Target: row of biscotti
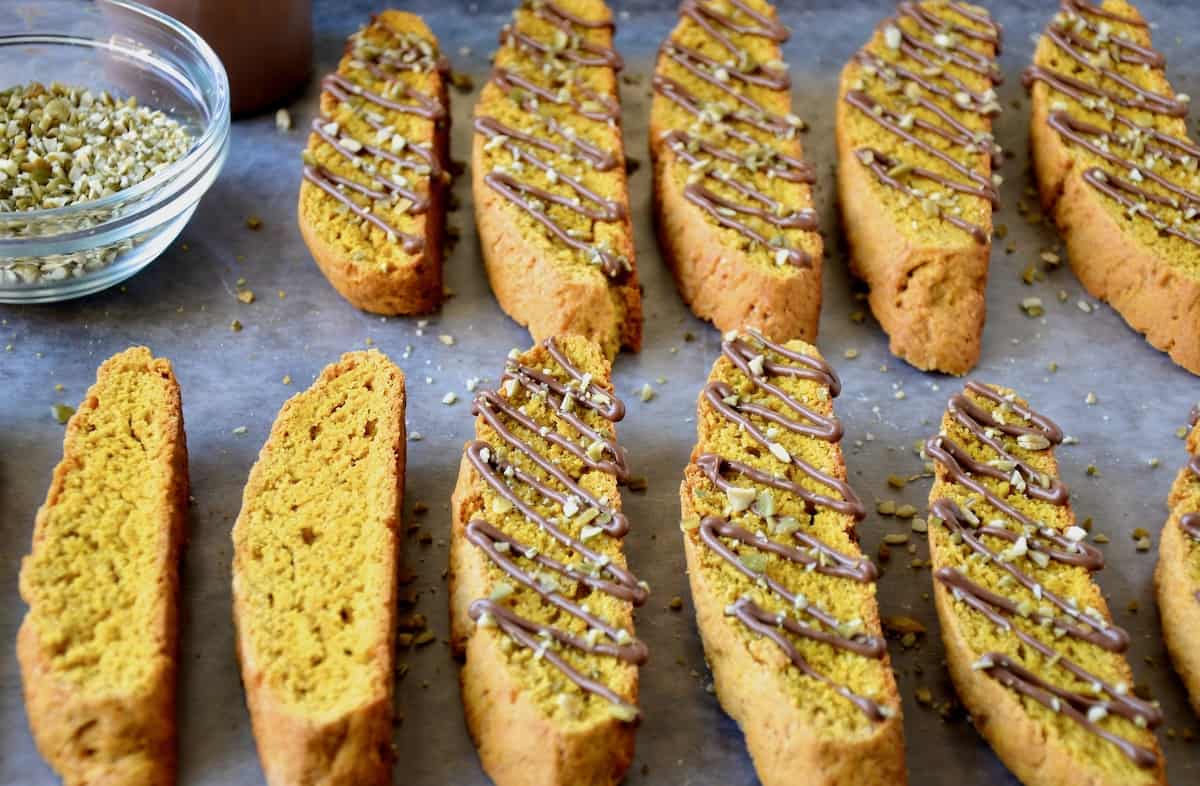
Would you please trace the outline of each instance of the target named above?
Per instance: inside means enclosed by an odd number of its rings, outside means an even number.
[[[698,440],[680,492],[685,550],[698,621],[720,702],[740,722],[764,786],[892,786],[906,782],[900,703],[876,604],[877,567],[859,550],[856,526],[866,512],[848,483],[833,403],[841,383],[813,346],[797,340],[781,345],[750,329],[729,334],[697,403]],[[617,488],[630,474],[613,426],[624,415],[599,344],[569,335],[508,356],[498,388],[477,394],[475,436],[465,447],[451,506],[451,645],[466,660],[460,676],[467,721],[485,769],[500,786],[615,785],[632,759],[638,708],[638,667],[649,653],[633,631],[633,613],[650,591],[626,566],[621,543],[630,528]],[[271,786],[357,786],[390,783],[396,596],[405,465],[405,377],[383,354],[349,353],[283,407],[247,483],[234,533],[233,597],[242,675],[264,772]],[[951,676],[976,725],[1022,782],[1032,786],[1162,784],[1165,766],[1151,729],[1163,720],[1159,707],[1136,696],[1125,652],[1129,636],[1114,623],[1093,576],[1104,560],[1077,524],[1052,452],[1063,432],[1006,389],[972,382],[950,401],[939,432],[925,446],[936,469],[928,526],[935,592]],[[138,347],[107,360],[67,430],[64,449],[21,572],[21,592],[30,607],[17,641],[29,718],[39,749],[67,783],[166,786],[174,781],[178,571],[189,480],[179,392],[169,364]],[[1200,712],[1200,406],[1188,445],[1193,454],[1172,490],[1156,581],[1167,646]]]
[[[993,135],[1001,31],[983,9],[952,0],[902,2],[843,70],[837,112],[838,192],[854,272],[869,284],[871,308],[891,338],[891,351],[919,368],[965,374],[979,357],[1001,150]],[[640,347],[642,315],[626,181],[611,13],[600,0],[533,0],[515,11],[475,111],[472,173],[478,227],[487,274],[501,306],[538,339],[567,331],[595,338],[609,354]],[[789,34],[764,0],[683,0],[679,23],[662,46],[654,75],[650,130],[658,240],[683,296],[697,314],[725,330],[752,323],[773,339],[815,339],[820,309],[823,247],[812,197],[813,175],[797,138],[805,123],[791,112],[790,79],[779,49]],[[1033,96],[1031,127],[1034,166],[1045,206],[1063,230],[1072,266],[1091,293],[1112,303],[1133,327],[1185,368],[1200,374],[1200,151],[1186,136],[1187,97],[1171,92],[1145,22],[1124,0],[1063,0],[1025,75]],[[442,239],[448,176],[446,65],[428,28],[411,14],[385,12],[352,38],[337,72],[327,77],[305,159],[299,223],[319,265],[339,291],[358,307],[387,314],[425,313],[441,302]]]

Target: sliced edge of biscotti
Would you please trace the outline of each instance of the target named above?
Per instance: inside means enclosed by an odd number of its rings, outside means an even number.
[[[740,0],[721,10],[710,2],[684,3],[679,21],[659,52],[654,78],[650,125],[650,145],[654,166],[654,209],[659,244],[684,299],[698,316],[711,322],[722,332],[753,324],[769,338],[816,340],[820,312],[823,245],[811,190],[816,175],[805,161],[799,135],[805,123],[792,113],[788,70],[780,48],[788,36],[773,6],[761,0]]]
[[[770,342],[754,330],[727,336],[697,406],[698,440],[681,489],[682,525],[689,578],[699,626],[720,704],[740,724],[763,786],[787,786],[804,772],[804,782],[824,786],[847,783],[877,786],[907,782],[900,700],[881,628],[875,591],[876,567],[859,550],[855,526],[866,512],[850,487],[839,443],[843,430],[831,407],[841,383],[813,346],[797,340],[781,344]]]
[[[476,218],[485,268],[499,305],[539,341],[555,335],[579,334],[597,341],[611,360],[620,349],[640,350],[643,320],[620,124],[621,112],[617,74],[622,62],[613,48],[612,13],[601,0],[576,0],[561,8],[553,3],[522,5],[502,31],[492,73],[475,108],[472,172]]]
[[[1133,329],[1186,370],[1200,375],[1200,196],[1200,147],[1188,137],[1186,118],[1189,102],[1177,96],[1169,84],[1161,57],[1153,48],[1150,29],[1134,6],[1121,0],[1105,0],[1099,7],[1079,2],[1061,10],[1044,30],[1024,79],[1031,90],[1030,138],[1034,169],[1044,209],[1053,217],[1065,241],[1069,263],[1090,294],[1111,304]],[[1115,82],[1097,69],[1105,69],[1144,92],[1144,96]],[[1101,52],[1106,65],[1094,64]]]
[[[629,477],[624,453],[615,440],[614,424],[625,411],[612,389],[608,362],[597,344],[577,335],[546,340],[525,353],[510,353],[499,387],[476,395],[475,439],[466,445],[453,497],[450,575],[452,647],[465,660],[460,674],[466,719],[485,771],[498,786],[611,786],[619,782],[632,760],[638,711],[638,667],[646,658],[646,647],[634,636],[633,607],[644,602],[649,589],[626,566],[621,540],[629,527],[616,485]]]
[[[300,230],[321,271],[342,296],[359,309],[386,315],[427,313],[436,309],[443,299],[442,278],[445,220],[449,187],[449,109],[447,87],[448,67],[434,35],[420,17],[403,11],[385,10],[351,37],[336,71],[323,79],[319,118],[314,118],[306,150],[298,207]]]
[[[974,724],[1009,769],[1027,786],[1040,786],[1076,782],[1107,786],[1165,783],[1163,755],[1151,730],[1164,719],[1157,705],[1134,695],[1132,672],[1125,656],[1130,636],[1115,624],[1094,574],[1104,565],[1103,553],[1088,542],[1088,532],[1076,523],[1067,488],[1060,481],[1054,447],[1064,439],[1060,428],[1006,388],[972,382],[950,399],[939,433],[926,442],[925,452],[935,465],[936,478],[930,493],[928,534],[934,577],[934,595],[951,678]]]
[[[324,370],[310,388],[284,403],[247,481],[240,513],[233,530],[233,594],[239,661],[261,763],[269,786],[373,786],[390,783],[396,588],[405,466],[405,386],[403,373],[380,352],[350,352]]]
[[[842,70],[836,112],[838,199],[853,273],[869,285],[869,306],[889,337],[891,352],[917,368],[961,375],[978,361],[986,312],[985,293],[998,182],[992,171],[1002,156],[992,134],[992,118],[1001,110],[993,87],[1001,80],[995,60],[1001,33],[982,8],[955,2],[901,3],[895,16],[885,20]]]
[[[22,560],[20,593],[30,608],[19,630],[17,645],[27,713],[35,741],[44,758],[67,784],[123,784],[129,786],[167,786],[174,783],[176,768],[176,697],[179,559],[184,539],[188,488],[187,453],[179,388],[169,361],[137,346],[114,356],[100,366],[95,383],[67,426],[62,460],[55,469],[48,495],[35,520],[32,552]]]
[[[1192,427],[1188,437],[1188,461],[1175,478],[1168,498],[1169,516],[1160,535],[1159,558],[1155,574],[1155,582],[1164,639],[1174,665],[1185,685],[1193,708],[1200,715],[1200,404],[1192,411]]]

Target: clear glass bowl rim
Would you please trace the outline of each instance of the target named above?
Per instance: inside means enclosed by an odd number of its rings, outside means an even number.
[[[153,176],[135,185],[98,199],[67,206],[9,213],[3,214],[6,220],[19,220],[31,223],[58,221],[112,207],[133,200],[137,200],[186,174],[199,161],[206,159],[215,147],[223,144],[230,131],[230,88],[224,66],[215,52],[203,38],[182,23],[167,15],[133,0],[93,0],[96,6],[107,6],[145,17],[167,28],[186,45],[198,53],[203,64],[212,74],[216,83],[215,102],[211,103],[194,79],[185,73],[189,88],[195,90],[209,111],[209,119],[200,138],[184,156]],[[50,243],[106,233],[112,226],[127,223],[145,211],[152,211],[163,198],[169,198],[170,194],[165,194],[128,212],[120,212],[106,220],[85,230],[73,230],[59,234],[12,238],[0,238],[0,256],[15,255],[32,242]],[[95,38],[49,33],[0,35],[0,45],[16,40],[21,42],[40,41],[47,43],[70,41],[87,41],[89,46],[111,49],[120,49]]]

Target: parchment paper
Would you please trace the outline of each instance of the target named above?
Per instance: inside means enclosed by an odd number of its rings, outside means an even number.
[[[244,481],[279,406],[342,352],[374,343],[405,368],[409,382],[409,430],[424,437],[409,444],[405,522],[434,537],[428,546],[410,535],[404,551],[437,643],[397,655],[409,672],[398,684],[395,783],[416,786],[487,784],[461,718],[455,665],[445,644],[448,501],[464,440],[472,433],[467,379],[497,376],[508,349],[529,344],[527,334],[499,311],[482,274],[467,177],[454,187],[463,207],[450,217],[463,239],[447,261],[447,282],[456,295],[428,322],[367,316],[344,303],[318,273],[294,225],[300,152],[315,105],[316,83],[291,108],[297,130],[280,135],[269,116],[236,122],[229,163],[178,242],[125,288],[56,306],[0,307],[0,785],[41,786],[57,782],[37,754],[25,720],[13,643],[25,608],[16,590],[20,557],[28,551],[33,517],[61,453],[62,428],[49,414],[52,402],[78,403],[104,357],[139,342],[172,359],[183,388],[194,501],[183,571],[180,707],[181,784],[251,786],[262,783],[235,661],[230,606],[230,533]],[[1018,77],[1055,2],[991,3],[1007,30],[999,141],[1011,152],[998,222],[1009,228],[993,252],[983,357],[972,378],[1014,386],[1080,441],[1058,452],[1078,513],[1111,537],[1100,579],[1119,622],[1134,632],[1129,658],[1167,714],[1161,737],[1173,784],[1200,783],[1200,749],[1183,737],[1200,730],[1161,643],[1151,581],[1156,552],[1136,553],[1130,531],[1145,526],[1157,541],[1168,487],[1185,454],[1174,433],[1200,395],[1200,383],[1130,331],[1115,312],[1086,296],[1066,265],[1031,287],[1020,282],[1020,271],[1058,243],[1052,226],[1028,224],[1016,211],[1021,202],[1037,212],[1026,167],[1027,102]],[[629,784],[736,786],[757,783],[739,731],[717,706],[692,618],[677,522],[679,481],[693,442],[695,397],[718,350],[719,335],[684,308],[659,257],[651,231],[646,132],[651,55],[675,21],[674,3],[618,2],[618,47],[628,60],[624,126],[628,154],[643,163],[630,182],[646,308],[646,349],[616,362],[615,382],[630,408],[618,434],[650,488],[624,497],[635,528],[627,540],[630,563],[655,590],[637,624],[652,653],[641,679],[644,715]],[[860,496],[924,506],[928,481],[889,490],[886,477],[921,472],[912,444],[931,433],[959,380],[917,372],[887,354],[885,337],[870,317],[857,325],[850,313],[865,309],[845,268],[834,206],[832,120],[837,71],[891,7],[888,2],[783,2],[797,113],[813,125],[804,144],[821,177],[818,199],[828,246],[820,346],[845,381],[836,409],[845,423],[847,463]],[[903,548],[896,549],[878,588],[883,615],[913,615],[930,629],[917,649],[891,648],[903,698],[912,784],[1015,784],[966,719],[948,721],[913,698],[924,687],[938,704],[951,700],[926,569],[910,570]],[[403,5],[425,14],[455,66],[476,79],[472,94],[454,93],[453,156],[468,158],[471,110],[510,3],[417,0]],[[1193,58],[1200,49],[1200,6],[1146,1],[1176,89],[1200,95]],[[317,0],[317,74],[331,69],[347,35],[379,4]],[[908,531],[908,522],[871,514],[860,526],[865,551],[873,555],[884,533]],[[1032,320],[1018,309],[1028,296],[1041,297],[1046,315]],[[240,277],[258,298],[247,306],[234,297]],[[647,382],[658,394],[646,404],[636,394]],[[256,233],[243,224],[253,214],[264,221]],[[666,608],[674,595],[685,599],[679,613]],[[430,507],[423,516],[410,512],[419,500]],[[452,390],[460,400],[450,407],[440,402]]]

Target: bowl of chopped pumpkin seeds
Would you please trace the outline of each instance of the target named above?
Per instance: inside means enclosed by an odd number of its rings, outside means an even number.
[[[229,85],[221,61],[201,37],[168,16],[126,0],[17,0],[0,5],[0,303],[33,303],[58,301],[94,293],[127,279],[158,257],[176,238],[219,173],[227,155],[230,132]]]

